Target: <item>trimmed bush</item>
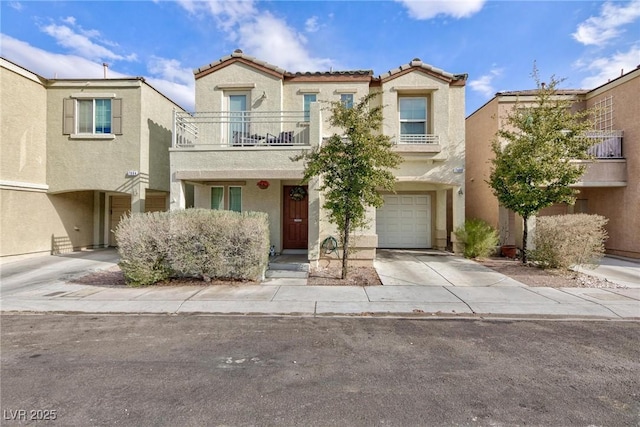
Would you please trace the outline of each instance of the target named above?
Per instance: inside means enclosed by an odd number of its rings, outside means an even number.
[[[604,254],[604,243],[607,237],[604,227],[609,219],[599,215],[577,214],[537,217],[536,222],[536,228],[534,240],[535,249],[530,252],[530,258],[538,263],[543,268],[560,268],[567,269],[576,265],[597,265]]]
[[[497,231],[488,223],[480,219],[471,219],[466,221],[464,227],[458,227],[454,232],[458,240],[464,244],[464,256],[468,258],[480,258],[489,256],[494,250],[499,240]]]
[[[200,277],[207,281],[211,279],[260,280],[268,262],[269,240],[268,217],[266,213],[249,212],[245,213],[199,209],[189,209],[180,211],[134,215],[123,218],[116,231],[116,238],[121,259],[120,266],[129,284],[136,286],[148,285],[172,277]]]

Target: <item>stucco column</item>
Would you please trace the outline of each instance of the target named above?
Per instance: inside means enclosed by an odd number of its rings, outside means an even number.
[[[318,190],[320,183],[320,179],[316,177],[311,179],[308,183],[308,256],[309,261],[315,266],[320,256],[320,226],[321,196]]]
[[[169,210],[176,210],[185,209],[186,205],[185,193],[184,188],[184,182],[181,180],[175,178],[175,173],[172,174],[170,189],[170,203]]]
[[[465,222],[465,213],[464,196],[462,187],[453,187],[452,208],[452,229],[454,230],[460,227],[463,227]],[[451,240],[453,245],[453,249],[454,253],[458,254],[462,253],[464,248],[460,243],[458,243],[456,238],[455,233],[452,232],[451,236]]]
[[[447,208],[447,189],[436,191],[436,214],[435,222],[436,226],[435,235],[435,248],[441,250],[445,250],[447,243],[447,229],[446,225],[447,214],[446,216]]]
[[[131,191],[131,213],[145,213],[145,195],[148,185],[145,183],[140,182],[140,179],[133,187]]]

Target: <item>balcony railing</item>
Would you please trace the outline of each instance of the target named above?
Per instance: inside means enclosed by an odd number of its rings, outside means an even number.
[[[175,111],[174,116],[174,147],[200,147],[213,146],[217,147],[296,146],[302,146],[309,145],[309,123],[305,119],[305,113],[301,111],[297,112],[278,111],[274,112],[254,112],[250,111],[234,112],[205,112],[189,113]]]
[[[587,132],[587,136],[594,140],[594,145],[587,151],[593,156],[600,159],[617,158],[623,158],[622,145],[623,131],[619,130],[611,130],[607,131],[591,131]]]
[[[431,134],[400,134],[399,137],[398,144],[439,144],[439,135]]]

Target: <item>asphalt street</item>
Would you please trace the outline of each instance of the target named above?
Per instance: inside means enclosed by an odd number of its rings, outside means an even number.
[[[121,315],[5,315],[1,316],[1,395],[2,425],[127,426],[161,425],[179,426],[383,426],[487,426],[516,425],[551,426],[637,426],[640,422],[640,324],[627,321],[547,321],[421,320],[370,318],[332,318]]]

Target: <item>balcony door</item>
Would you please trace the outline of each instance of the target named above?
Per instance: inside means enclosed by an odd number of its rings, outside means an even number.
[[[228,139],[233,144],[239,144],[244,138],[249,136],[249,123],[247,109],[247,94],[231,94],[228,96],[229,112],[229,130]]]

